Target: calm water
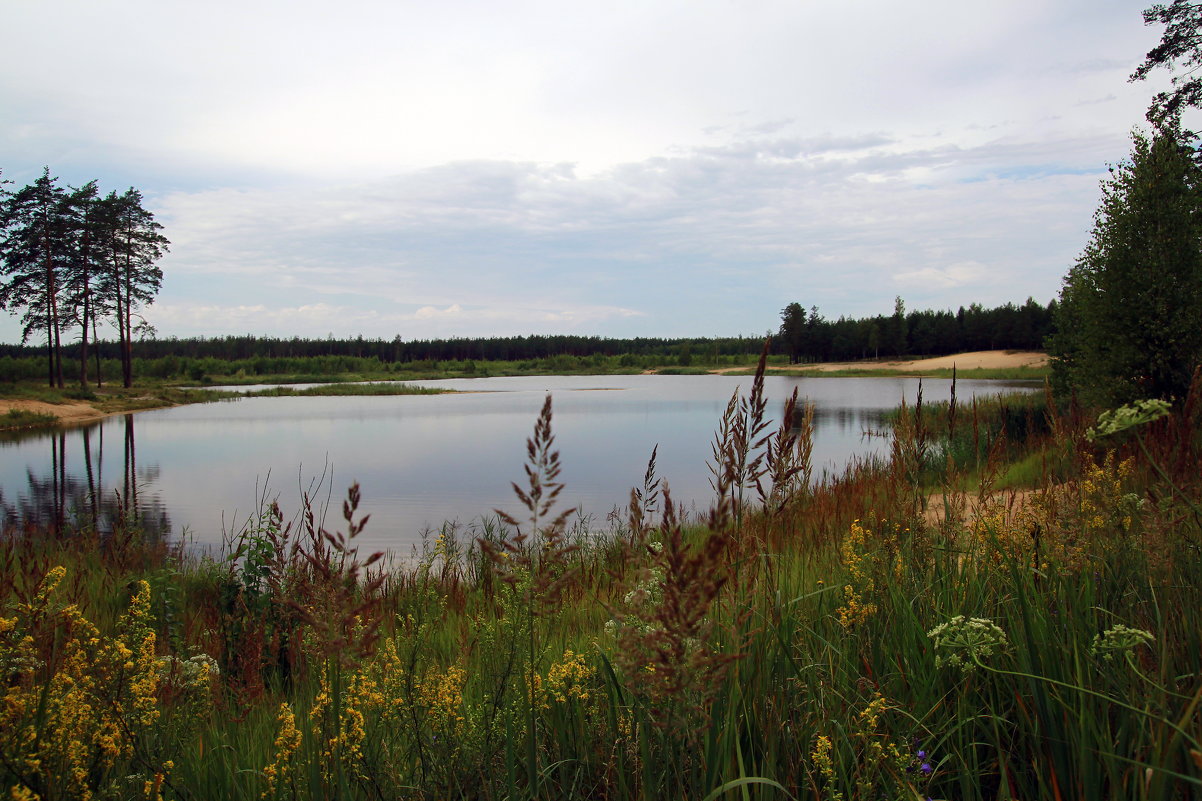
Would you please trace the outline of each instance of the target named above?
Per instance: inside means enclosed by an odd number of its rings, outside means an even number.
[[[562,507],[578,507],[602,527],[608,511],[627,502],[631,487],[641,482],[652,447],[658,444],[658,470],[677,500],[703,511],[711,500],[707,462],[715,429],[733,390],[750,388],[750,377],[706,376],[589,376],[473,379],[421,382],[464,392],[438,396],[254,398],[181,407],[110,418],[86,428],[12,436],[0,443],[0,502],[7,515],[113,514],[116,503],[135,508],[145,524],[200,543],[219,543],[223,532],[239,527],[257,510],[259,498],[277,498],[287,518],[299,511],[302,490],[329,504],[327,528],[339,524],[341,500],[351,482],[359,482],[370,522],[360,540],[365,548],[389,548],[406,554],[424,530],[450,520],[470,525],[499,507],[522,519],[509,482],[523,480],[525,445],[547,392],[553,395],[553,426],[563,468]],[[882,414],[917,396],[917,378],[766,378],[769,414],[776,419],[794,387],[815,406],[814,468],[838,470],[853,456],[883,452],[887,441],[864,434],[881,428]],[[959,381],[959,399],[1015,390],[1019,385],[993,381]],[[927,401],[947,399],[950,381],[925,379],[922,390]]]

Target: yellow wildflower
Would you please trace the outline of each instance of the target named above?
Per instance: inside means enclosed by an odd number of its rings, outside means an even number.
[[[295,716],[289,703],[282,703],[277,718],[279,728],[274,742],[275,758],[271,765],[266,766],[263,772],[267,780],[267,787],[261,795],[263,799],[274,796],[277,789],[287,776],[294,755],[301,745],[302,735],[296,725]]]

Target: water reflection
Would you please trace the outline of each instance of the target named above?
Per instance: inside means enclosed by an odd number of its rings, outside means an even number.
[[[171,531],[171,519],[158,494],[150,489],[159,476],[158,466],[138,472],[135,415],[127,415],[80,427],[16,436],[6,431],[4,447],[9,448],[20,442],[27,445],[32,441],[48,447],[49,464],[41,464],[36,460],[26,461],[23,487],[7,479],[0,487],[0,528],[6,532],[14,528],[29,528],[54,533],[85,528],[106,536],[122,525],[136,527],[153,537],[164,536]],[[120,443],[111,442],[115,433]],[[109,442],[106,454],[106,433]]]
[[[360,542],[364,548],[408,551],[426,529],[452,520],[468,526],[497,509],[519,514],[510,483],[521,478],[525,443],[548,391],[554,397],[554,429],[566,486],[559,508],[578,508],[602,527],[609,511],[628,502],[630,488],[641,480],[653,447],[658,446],[657,469],[684,508],[705,511],[713,501],[708,468],[714,433],[734,389],[749,390],[750,376],[578,376],[452,380],[429,383],[465,391],[458,394],[356,397],[259,397],[141,412],[77,429],[0,437],[0,506],[6,526],[25,519],[56,530],[82,523],[105,531],[130,514],[155,534],[188,532],[194,544],[211,546],[255,516],[262,501],[278,500],[287,518],[299,511],[305,493],[336,506],[349,484],[359,482],[370,522]],[[917,379],[804,379],[770,376],[764,383],[769,412],[775,420],[793,390],[815,406],[813,464],[816,476],[841,471],[849,461],[888,453],[888,439],[869,435],[886,429],[884,417],[904,399],[912,405],[919,389]],[[999,382],[961,381],[958,392],[961,399],[1013,389]],[[950,381],[926,381],[925,397],[933,401],[948,398]]]
[[[833,428],[844,434],[858,434],[864,437],[871,437],[886,431],[884,416],[879,410],[856,408],[838,408],[820,407],[815,409],[814,416],[815,427]]]

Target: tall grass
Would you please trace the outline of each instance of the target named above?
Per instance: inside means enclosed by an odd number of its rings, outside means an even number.
[[[812,416],[793,399],[776,421],[762,400],[763,361],[750,395],[732,397],[712,446],[715,504],[709,515],[685,519],[651,458],[625,518],[600,531],[569,530],[556,502],[561,486],[549,398],[528,441],[525,479],[514,486],[521,514],[505,513],[469,538],[452,525],[432,534],[412,563],[359,554],[354,539],[365,525],[356,488],[348,493],[339,530],[325,530],[308,499],[295,526],[268,507],[217,556],[195,558],[129,530],[13,533],[0,550],[0,663],[7,693],[0,717],[0,780],[12,798],[406,798],[1187,799],[1202,794],[1202,524],[1196,399],[1162,418],[1110,437],[1088,439],[1089,416],[1039,400],[903,408],[897,415],[890,458],[854,464],[839,476],[811,476]],[[1000,474],[1039,459],[1023,496],[998,490]],[[926,500],[933,489],[963,514],[931,517]]]

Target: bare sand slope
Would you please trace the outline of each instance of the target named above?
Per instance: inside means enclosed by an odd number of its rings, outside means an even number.
[[[954,365],[958,370],[979,369],[1003,369],[1019,367],[1043,367],[1049,362],[1047,354],[1040,352],[993,350],[962,353],[920,360],[900,361],[876,361],[836,362],[790,365],[773,365],[774,370],[834,371],[858,369],[917,372],[942,369],[951,369]]]
[[[22,399],[0,399],[0,414],[5,414],[13,410],[18,410],[57,417],[60,423],[71,424],[90,422],[104,418],[107,414],[82,401],[72,401],[59,404],[53,404],[41,401]]]

